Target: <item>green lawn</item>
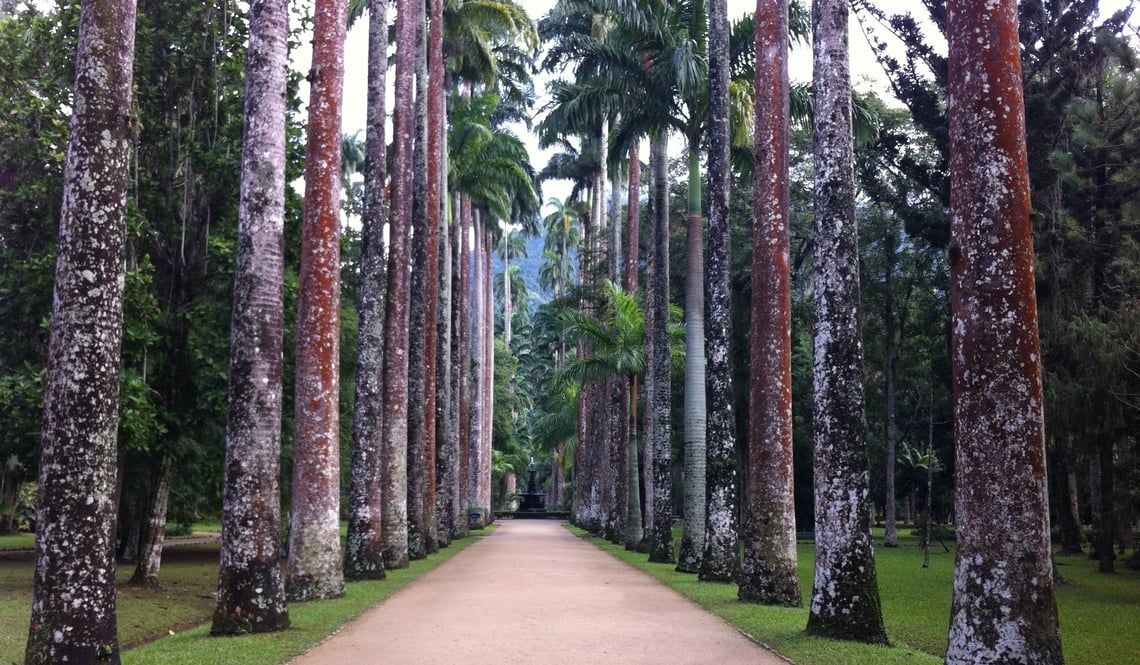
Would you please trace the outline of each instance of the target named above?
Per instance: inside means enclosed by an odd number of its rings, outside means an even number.
[[[676,573],[672,566],[646,563],[644,554],[631,553],[595,537],[589,540],[621,559],[645,571],[799,665],[847,665],[853,663],[892,664],[896,663],[942,663],[949,620],[953,569],[953,552],[947,553],[936,543],[932,549],[930,569],[921,568],[922,553],[917,537],[900,534],[900,548],[876,548],[876,562],[887,632],[894,646],[887,648],[864,646],[807,637],[802,632],[807,620],[807,610],[764,607],[737,602],[735,586],[698,582],[695,576]],[[1118,574],[1104,575],[1096,572],[1096,563],[1083,557],[1058,557],[1060,573],[1076,583],[1057,588],[1063,647],[1067,665],[1123,665],[1140,663],[1136,636],[1140,618],[1140,572],[1128,570],[1118,563]],[[799,575],[806,607],[810,595],[813,560],[813,544],[800,542],[799,551]],[[881,529],[875,531],[876,544],[882,541]]]
[[[347,583],[345,598],[289,605],[292,628],[280,633],[232,638],[209,638],[208,633],[217,581],[218,543],[172,547],[164,551],[160,589],[125,586],[133,571],[133,565],[118,564],[117,619],[125,665],[150,665],[220,663],[228,665],[277,665],[308,649],[371,606],[417,578],[492,530],[493,526],[454,544],[425,560],[411,562],[409,569],[389,571],[385,581]],[[0,556],[0,665],[22,662],[28,628],[33,570],[30,555]],[[206,530],[195,524],[195,530]]]

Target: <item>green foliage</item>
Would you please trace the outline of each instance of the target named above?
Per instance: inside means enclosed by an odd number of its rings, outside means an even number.
[[[944,552],[940,546],[931,550],[931,568],[921,568],[922,552],[918,537],[899,535],[900,547],[876,549],[875,557],[884,617],[893,646],[879,647],[810,637],[804,633],[808,610],[770,607],[738,602],[735,585],[699,582],[694,576],[676,572],[673,567],[647,563],[643,555],[624,551],[623,547],[594,538],[570,526],[574,532],[627,563],[642,570],[722,618],[735,627],[799,665],[848,665],[852,663],[903,664],[943,662],[953,582],[954,552]],[[1081,557],[1056,557],[1061,573],[1076,584],[1058,586],[1057,593],[1065,661],[1071,665],[1096,665],[1131,662],[1133,619],[1140,590],[1140,572],[1127,571],[1111,577],[1095,573],[1095,564]],[[798,545],[798,567],[805,604],[809,602],[814,551],[810,543]],[[875,540],[882,540],[882,530],[875,530]]]

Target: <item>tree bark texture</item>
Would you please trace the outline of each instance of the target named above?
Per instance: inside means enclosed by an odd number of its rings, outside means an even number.
[[[647,319],[647,375],[652,377],[647,382],[646,409],[653,424],[649,429],[645,447],[653,452],[647,468],[647,476],[652,479],[652,493],[653,513],[651,523],[649,561],[661,563],[674,563],[676,559],[672,534],[673,513],[672,496],[671,419],[671,387],[669,341],[669,229],[667,171],[667,138],[664,133],[652,139],[657,157],[653,162],[654,206],[646,280],[648,287],[647,307],[652,311],[651,328]]]
[[[282,396],[283,248],[285,168],[285,104],[287,61],[287,4],[279,0],[254,0],[249,7],[250,38],[247,54],[243,144],[227,399],[226,442],[222,519],[222,537],[217,598],[211,629],[213,636],[285,630],[289,625],[280,559],[280,516],[279,469]]]
[[[152,465],[152,486],[147,507],[146,520],[141,540],[135,570],[129,583],[157,588],[164,544],[171,476],[171,461],[160,452],[157,464]]]
[[[1046,665],[1063,663],[1053,585],[1044,450],[1042,385],[1036,313],[1031,222],[1016,1],[1010,0],[950,0],[947,4],[950,104],[952,357],[956,451],[955,510],[958,537],[947,663],[1027,663]]]
[[[384,403],[386,407],[382,441],[382,530],[384,566],[389,570],[408,567],[407,484],[410,261],[410,224],[412,212],[412,146],[413,138],[416,10],[413,0],[398,0],[396,23],[396,66],[393,109],[392,174],[390,180],[390,203],[388,283],[384,350]]]
[[[733,373],[730,357],[731,323],[731,228],[729,210],[729,30],[726,0],[709,0],[709,15],[708,205],[709,213],[707,280],[707,317],[705,322],[708,411],[706,443],[706,517],[704,549],[698,578],[705,581],[735,582],[739,573],[740,565],[739,555],[736,438]]]
[[[677,571],[693,573],[698,572],[704,547],[706,511],[706,430],[707,424],[705,331],[705,304],[703,222],[701,214],[700,147],[698,141],[689,141],[689,198],[686,223],[685,265],[686,269],[685,338],[686,349],[683,406],[684,462],[684,509],[682,537],[678,553]]]
[[[460,200],[460,221],[456,243],[456,269],[457,279],[454,290],[455,304],[453,311],[456,333],[453,345],[454,399],[458,399],[457,422],[456,428],[459,438],[459,475],[456,485],[456,501],[458,510],[455,537],[462,537],[470,533],[467,513],[471,497],[468,491],[468,478],[470,471],[470,394],[471,390],[470,297],[471,220],[472,210],[470,198],[463,195]]]
[[[338,597],[344,594],[343,563],[339,532],[340,482],[339,457],[340,190],[342,139],[341,129],[346,0],[318,0],[314,6],[313,47],[305,167],[305,192],[296,338],[295,423],[291,518],[286,579],[287,599],[299,601]]]
[[[886,374],[885,381],[885,426],[884,437],[886,453],[885,468],[885,526],[884,547],[898,547],[896,507],[897,502],[896,481],[897,431],[896,421],[897,403],[898,339],[898,324],[894,310],[893,280],[897,245],[897,240],[893,234],[886,237],[887,264],[884,282],[884,325]]]
[[[437,304],[426,297],[429,281],[434,285],[434,276],[428,274],[429,248],[426,241],[429,225],[428,211],[427,152],[427,34],[425,2],[417,2],[416,7],[414,137],[412,173],[413,177],[412,238],[412,269],[410,277],[410,292],[418,295],[410,300],[408,397],[407,500],[409,558],[418,560],[427,557],[427,500],[429,476],[434,480],[434,465],[428,466],[426,443],[428,439],[426,402],[428,310]],[[434,325],[429,331],[434,335]],[[434,439],[434,425],[431,434]]]
[[[436,344],[437,348],[436,369],[436,439],[437,445],[436,472],[437,536],[440,547],[447,547],[452,540],[458,513],[455,502],[458,473],[458,435],[455,416],[457,401],[453,403],[453,348],[452,237],[446,182],[446,169],[440,167],[441,210],[439,229],[438,254],[438,308]],[[441,0],[433,0],[433,11],[435,6]]]
[[[869,485],[863,382],[863,354],[860,324],[859,266],[852,131],[848,36],[848,5],[846,0],[813,0],[813,162],[815,175],[813,241],[814,344],[813,363],[813,436],[815,516],[815,566],[807,632],[836,639],[885,644],[887,639],[882,616],[870,530]]]
[[[135,9],[134,0],[85,0],[81,6],[73,107],[67,151],[48,358],[37,508],[36,556],[31,617],[25,659],[28,665],[61,663],[120,663],[116,624],[114,543],[116,508],[118,405],[125,269],[126,208]]]
[[[484,466],[489,466],[489,461],[484,463],[483,426],[486,397],[484,390],[484,371],[486,359],[484,338],[486,333],[483,312],[485,305],[483,246],[487,240],[480,213],[476,208],[473,219],[474,233],[473,237],[471,291],[472,307],[464,315],[470,317],[471,369],[472,374],[470,420],[465,426],[469,428],[469,444],[467,488],[469,514],[480,513],[474,528],[482,528],[486,523],[486,511],[490,508],[489,503],[483,503],[481,474]]]
[[[755,137],[754,209],[750,340],[749,445],[746,497],[742,513],[743,556],[738,595],[743,601],[798,607],[802,604],[797,574],[792,457],[790,252],[788,217],[789,196],[788,161],[789,142],[788,9],[787,0],[758,0],[756,10]]]
[[[381,439],[384,414],[383,391],[383,326],[386,275],[383,227],[386,217],[386,182],[385,97],[387,69],[388,0],[369,0],[369,39],[365,160],[365,200],[362,229],[361,282],[358,300],[359,328],[348,511],[348,528],[344,569],[346,577],[353,579],[383,579],[385,575],[382,552]]]

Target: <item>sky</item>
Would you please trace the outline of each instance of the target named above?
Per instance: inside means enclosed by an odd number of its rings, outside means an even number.
[[[362,139],[366,108],[365,94],[367,73],[367,20],[365,16],[349,33],[346,44],[343,125],[346,134],[360,131]],[[890,96],[883,82],[883,74],[875,59],[860,25],[853,15],[850,25],[851,66],[853,85],[859,89],[875,89],[885,96]],[[793,46],[789,62],[790,76],[793,81],[808,82],[811,77],[811,50],[808,45]],[[520,126],[514,130],[527,143],[535,169],[541,170],[549,158],[549,152],[538,150],[536,139]],[[534,21],[546,15],[556,0],[519,0]],[[874,4],[889,14],[916,10],[914,0],[877,0]],[[755,0],[728,0],[728,13],[731,21],[755,9]],[[546,182],[542,188],[545,199],[552,197],[563,198],[568,194],[569,184],[565,182]],[[1101,0],[1102,16],[1130,4],[1129,0]],[[536,80],[536,92],[542,97],[550,75],[540,75]],[[306,54],[298,54],[295,62],[302,66],[310,57]]]

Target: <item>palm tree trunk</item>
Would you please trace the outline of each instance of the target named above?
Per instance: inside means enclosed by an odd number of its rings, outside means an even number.
[[[897,404],[897,369],[898,365],[897,334],[897,324],[894,309],[894,299],[893,286],[896,246],[895,238],[892,232],[885,240],[887,265],[885,269],[884,288],[884,325],[886,374],[885,379],[885,430],[884,435],[886,452],[885,471],[885,528],[884,547],[897,547],[896,505],[897,501],[896,486],[897,430],[896,424]]]
[[[117,482],[117,443],[126,243],[126,204],[129,161],[132,67],[136,8],[133,0],[82,2],[77,47],[73,110],[70,123],[53,297],[51,335],[45,379],[44,409],[37,507],[37,532],[32,611],[25,660],[27,664],[121,662],[116,627],[114,542],[116,506],[112,500]]]
[[[416,11],[412,0],[398,0],[396,24],[397,49],[393,115],[392,167],[389,235],[390,241],[384,354],[384,397],[388,410],[384,421],[381,453],[383,473],[382,535],[384,564],[389,569],[408,567],[407,496],[409,325],[410,272],[410,224],[412,213],[412,141],[413,137]]]
[[[365,199],[362,229],[360,292],[358,298],[359,327],[348,510],[348,528],[344,569],[349,579],[383,579],[385,575],[383,561],[380,444],[384,411],[382,383],[386,270],[384,260],[384,212],[386,208],[386,181],[385,96],[387,69],[388,0],[369,0],[369,53],[367,95],[367,121],[365,155]]]
[[[150,494],[147,510],[145,528],[141,541],[135,570],[129,584],[153,587],[158,587],[165,535],[171,475],[171,462],[165,455],[160,455],[157,464],[152,464],[152,477],[153,487]]]
[[[287,599],[301,601],[338,597],[345,594],[339,531],[339,414],[340,168],[342,145],[341,122],[346,0],[319,0],[315,5],[312,66],[309,77],[311,88],[305,162],[305,195],[297,315],[292,505],[286,578]]]
[[[469,513],[480,514],[474,528],[482,528],[487,524],[486,513],[490,506],[483,503],[482,474],[484,467],[489,468],[489,460],[484,460],[483,427],[485,406],[484,381],[484,367],[486,360],[484,336],[486,332],[483,310],[485,305],[483,246],[487,239],[481,219],[480,211],[476,209],[473,214],[474,240],[472,255],[472,277],[471,281],[472,305],[469,313],[471,320],[472,391],[469,430],[469,456],[468,497],[470,502]]]
[[[647,414],[652,423],[647,432],[646,448],[652,455],[647,466],[647,475],[651,480],[653,512],[651,523],[649,561],[661,563],[672,563],[676,561],[672,534],[673,512],[672,497],[670,361],[668,325],[669,321],[669,238],[667,151],[667,136],[663,133],[653,138],[654,213],[652,217],[651,246],[648,259],[646,280],[649,286],[647,309],[653,314],[647,317]]]
[[[471,502],[469,486],[471,437],[470,418],[471,370],[470,295],[471,220],[472,210],[470,198],[463,195],[460,200],[460,212],[458,234],[456,241],[457,252],[455,258],[457,263],[453,317],[456,333],[454,337],[452,354],[455,364],[452,373],[455,378],[452,401],[457,403],[456,413],[457,417],[456,429],[459,437],[459,475],[455,484],[457,516],[453,538],[461,538],[469,533],[468,509]]]
[[[726,0],[709,0],[709,87],[708,168],[709,222],[707,287],[708,313],[706,328],[708,363],[707,482],[707,496],[705,538],[699,578],[704,581],[733,582],[739,574],[739,547],[737,517],[736,425],[733,403],[735,393],[730,358],[731,334],[731,227],[729,213],[729,75],[728,22]]]
[[[483,267],[484,287],[484,348],[485,356],[483,382],[484,408],[482,430],[482,436],[484,467],[481,471],[481,501],[487,508],[485,525],[494,520],[491,495],[492,489],[491,459],[492,455],[492,427],[494,400],[493,388],[494,350],[494,333],[492,262],[492,245],[489,238],[484,243]]]
[[[429,224],[428,214],[427,149],[427,61],[426,2],[416,2],[415,79],[412,215],[412,234],[414,241],[412,251],[411,293],[417,294],[410,302],[409,334],[407,488],[407,521],[409,558],[415,560],[426,558],[427,502],[429,469],[426,444],[428,438],[426,400],[427,342],[429,338],[428,312],[436,303],[426,297],[429,283],[434,283],[427,264],[431,254],[427,239]],[[434,335],[434,326],[429,332]]]
[[[754,196],[749,413],[750,419],[746,500],[743,508],[741,538],[744,552],[738,594],[742,601],[797,607],[802,604],[797,573],[792,455],[791,387],[791,319],[788,211],[789,205],[788,154],[789,149],[788,24],[788,0],[758,0],[756,16],[757,61],[755,75],[756,100]]]
[[[256,0],[250,4],[250,42],[247,55],[245,117],[242,153],[242,167],[227,396],[227,434],[218,589],[211,634],[220,635],[277,631],[289,627],[280,559],[280,511],[278,479],[280,450],[283,306],[283,240],[285,169],[285,98],[287,59],[287,5],[277,0]]]
[[[813,283],[815,316],[813,369],[815,514],[815,570],[807,632],[823,636],[870,643],[887,643],[878,590],[868,505],[869,486],[862,374],[863,356],[859,314],[859,267],[852,131],[848,36],[848,6],[846,0],[814,0],[813,5],[813,39],[814,171]]]
[[[685,472],[683,533],[676,568],[679,572],[698,573],[704,546],[706,511],[706,388],[704,267],[701,204],[700,146],[698,137],[691,137],[689,144],[689,179],[688,208],[686,216],[686,291],[685,324],[686,331],[685,382],[683,414],[684,422],[684,468]]]
[[[430,401],[434,402],[434,442],[427,448],[440,450],[435,465],[435,518],[430,521],[432,531],[428,532],[428,551],[432,551],[431,541],[433,533],[438,547],[446,547],[451,541],[456,515],[453,505],[454,488],[457,472],[458,439],[452,437],[455,427],[451,405],[452,384],[451,341],[452,332],[451,289],[450,198],[447,193],[447,153],[445,129],[446,101],[444,84],[443,47],[442,40],[443,0],[431,0],[429,41],[428,158],[428,202],[429,222],[434,228],[435,238],[428,240],[435,245],[436,297],[429,300],[434,303],[438,300],[435,311],[435,390],[426,390]]]
[[[1034,286],[1032,235],[1017,22],[1017,1],[950,0],[947,4],[950,119],[952,341],[956,459],[955,476],[955,520],[958,535],[947,664],[1011,660],[1047,665],[1063,663],[1053,583],[1045,467],[1042,384]]]

